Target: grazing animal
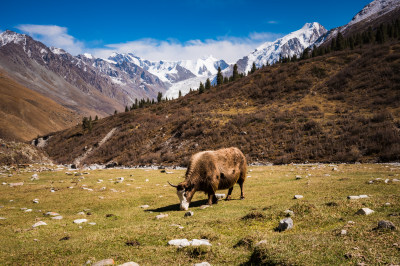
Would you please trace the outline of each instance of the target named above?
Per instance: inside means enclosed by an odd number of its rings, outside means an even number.
[[[212,151],[205,151],[194,154],[191,158],[185,176],[185,180],[177,185],[169,184],[177,189],[177,194],[180,201],[180,210],[187,210],[192,199],[196,191],[202,191],[208,194],[208,205],[216,204],[218,200],[215,195],[216,190],[229,189],[228,194],[225,200],[230,200],[233,187],[237,182],[239,184],[241,191],[241,199],[244,199],[243,188],[243,184],[246,178],[247,166],[246,158],[238,148],[233,147]]]

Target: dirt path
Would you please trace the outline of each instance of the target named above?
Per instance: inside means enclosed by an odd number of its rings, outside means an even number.
[[[90,147],[85,153],[78,157],[74,160],[74,164],[78,167],[82,161],[83,161],[95,150],[101,147],[107,140],[111,138],[117,129],[117,127],[109,131],[103,139],[98,142],[97,148]]]

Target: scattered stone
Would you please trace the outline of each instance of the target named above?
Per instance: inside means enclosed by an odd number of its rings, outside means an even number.
[[[301,195],[294,195],[294,199],[300,199],[304,197]]]
[[[102,179],[98,179],[97,182],[98,183],[102,183],[104,181]]]
[[[400,182],[400,180],[398,179],[392,179],[392,182]]]
[[[185,213],[184,217],[187,217],[192,216],[195,214],[191,211],[189,211]]]
[[[23,212],[32,212],[32,209],[27,209]]]
[[[139,264],[135,262],[128,262],[124,263],[119,265],[120,266],[139,266]]]
[[[39,178],[37,174],[35,174],[37,173],[33,174],[30,180],[33,181],[39,180]]]
[[[355,224],[355,222],[353,221],[348,221],[348,224]]]
[[[48,224],[42,221],[40,221],[36,223],[31,227],[35,228],[39,226],[46,225]]]
[[[346,198],[352,200],[359,199],[361,198],[358,196],[349,196]]]
[[[190,242],[186,239],[176,239],[168,241],[168,245],[178,246],[178,248],[187,247],[185,246],[190,246]]]
[[[51,188],[50,192],[54,193],[55,191],[55,189],[53,188]]]
[[[293,220],[290,218],[286,218],[281,220],[280,221],[280,222],[277,228],[277,231],[283,231],[293,228]]]
[[[67,175],[74,175],[72,173],[68,172],[64,173]]]
[[[157,220],[162,219],[168,217],[168,214],[162,214],[162,213],[156,216],[156,218]]]
[[[284,213],[285,213],[287,217],[293,217],[294,216],[294,212],[290,210],[285,210]]]
[[[34,203],[37,204],[39,203],[39,200],[37,199],[35,199],[31,201]]]
[[[58,240],[61,241],[69,240],[71,238],[68,236],[66,236]]]
[[[78,212],[77,215],[85,215],[85,213],[83,212]]]
[[[8,218],[2,217],[0,217],[0,220],[4,220]]]
[[[219,200],[223,199],[223,197],[224,199],[226,195],[224,194],[215,194],[216,198]]]
[[[142,205],[139,207],[145,209],[151,207],[148,205]]]
[[[362,199],[363,198],[369,198],[369,196],[367,195],[360,195],[358,196]]]
[[[302,179],[303,178],[299,175],[296,175],[295,179],[296,177],[296,180]]]
[[[385,179],[384,183],[387,183],[385,184],[389,183],[390,179]]]
[[[375,181],[372,180],[368,181],[368,184],[373,184],[374,182]]]
[[[193,265],[195,266],[211,266],[211,264],[207,262],[200,262],[202,263],[197,263]]]
[[[104,199],[106,197],[102,196],[97,197],[100,199]]]
[[[209,205],[203,205],[199,207],[201,208],[199,209],[205,209],[213,206]]]
[[[258,246],[262,245],[267,244],[267,240],[262,240],[258,242],[254,245],[256,246]]]
[[[77,219],[73,221],[73,223],[78,224],[84,223],[88,221],[87,219]]]
[[[43,214],[46,216],[59,216],[61,215],[55,212],[47,212]]]
[[[171,245],[176,246],[179,248],[180,248],[188,246],[202,246],[200,245],[212,246],[212,244],[208,242],[210,241],[206,239],[192,239],[192,241],[188,241],[187,239],[174,239],[176,240],[172,240],[168,241],[168,244]]]
[[[334,171],[338,171],[338,169],[339,168],[335,167],[331,170]]]
[[[347,230],[343,229],[342,229],[340,234],[342,235],[346,235],[347,234]]]
[[[82,173],[78,172],[74,174],[76,175],[74,176],[82,176]]]
[[[178,227],[179,229],[183,229],[184,227],[180,225],[176,224],[171,224],[170,226],[174,227]]]
[[[21,186],[25,183],[21,182],[16,182],[18,183],[9,183],[10,188],[11,187]]]
[[[384,220],[382,220],[378,222],[378,226],[377,229],[386,229],[395,230],[396,228],[394,224],[392,222]]]
[[[92,266],[101,266],[110,265],[114,265],[115,263],[113,259],[105,259],[103,260],[102,260],[92,264]]]
[[[390,206],[392,204],[388,202],[386,204],[385,202],[385,206]]]
[[[96,223],[94,222],[91,222],[87,224],[91,225],[96,225]]]
[[[61,215],[57,216],[51,217],[51,219],[58,220],[64,219],[63,218],[63,216],[59,216]]]
[[[363,208],[359,210],[359,212],[358,210],[356,214],[363,215],[369,215],[373,213],[374,211],[368,208]]]

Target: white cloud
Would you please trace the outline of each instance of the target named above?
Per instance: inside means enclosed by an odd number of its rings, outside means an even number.
[[[67,27],[62,27],[55,25],[41,25],[23,24],[16,27],[16,28],[25,33],[26,33],[35,39],[40,41],[49,46],[53,46],[59,48],[61,48],[74,55],[84,52],[85,48],[83,42],[79,41],[72,36],[67,33]]]
[[[112,52],[123,53],[132,53],[144,59],[153,61],[164,60],[182,60],[189,59],[193,60],[206,57],[212,54],[215,58],[224,59],[227,63],[232,63],[248,54],[264,42],[269,41],[273,41],[282,36],[281,34],[262,32],[253,32],[247,37],[219,37],[215,39],[199,40],[190,40],[183,43],[173,39],[165,40],[158,40],[149,38],[121,43],[107,44],[101,47],[88,47],[81,41],[68,34],[68,28],[55,25],[40,25],[24,24],[16,27],[21,31],[46,44],[46,45],[61,48],[74,55],[81,54],[87,51],[96,57],[107,58]]]
[[[281,34],[267,33],[252,33],[246,38],[234,38],[221,37],[215,40],[214,39],[200,40],[191,40],[183,43],[173,40],[162,41],[153,39],[143,39],[124,43],[110,44],[107,45],[103,48],[96,48],[89,51],[97,57],[108,57],[112,52],[125,53],[130,52],[142,58],[153,61],[162,60],[180,60],[191,59],[193,60],[211,55],[217,58],[223,59],[228,62],[234,62],[240,58],[248,54],[264,42],[269,41],[273,41],[282,36]]]

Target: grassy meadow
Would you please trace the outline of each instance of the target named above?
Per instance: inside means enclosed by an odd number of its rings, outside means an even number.
[[[204,261],[214,265],[246,265],[255,264],[305,265],[376,264],[400,264],[400,182],[384,183],[385,179],[400,179],[400,166],[381,164],[355,164],[326,165],[251,166],[244,186],[245,200],[239,200],[240,190],[237,184],[234,189],[231,201],[221,201],[209,208],[200,208],[206,201],[206,195],[197,192],[189,208],[195,214],[191,217],[184,217],[185,211],[179,211],[178,199],[174,189],[167,185],[167,180],[175,184],[181,181],[185,170],[167,170],[168,174],[157,170],[136,169],[122,170],[94,170],[80,176],[66,175],[67,170],[38,172],[39,180],[31,181],[32,172],[11,172],[14,176],[2,175],[0,179],[2,183],[24,182],[23,186],[12,187],[3,184],[0,188],[0,216],[6,219],[0,219],[0,265],[82,265],[89,261],[94,262],[110,258],[117,264],[133,261],[143,265],[190,265]],[[188,240],[206,238],[213,246],[179,248],[166,244],[169,240],[183,238]],[[280,219],[285,217],[284,210],[293,210],[294,229],[282,232],[275,231]],[[379,220],[388,220],[396,224],[397,230],[375,230]],[[365,207],[375,210],[373,214],[365,216],[355,214],[359,209]],[[50,211],[63,215],[63,220],[54,220],[43,214]],[[369,198],[348,201],[347,196],[366,194]],[[74,224],[74,219],[86,218],[88,223]],[[32,228],[37,221],[45,221],[47,225]],[[159,220],[154,217],[162,213],[169,216]],[[303,199],[293,199],[297,194],[304,195]],[[125,177],[122,183],[114,182],[120,177]],[[367,181],[383,178],[371,185]],[[26,212],[20,208],[29,208],[32,212]],[[146,210],[140,205],[150,205]],[[32,203],[37,198],[40,203]],[[347,234],[340,234],[345,229]],[[263,239],[263,244],[256,245]]]

